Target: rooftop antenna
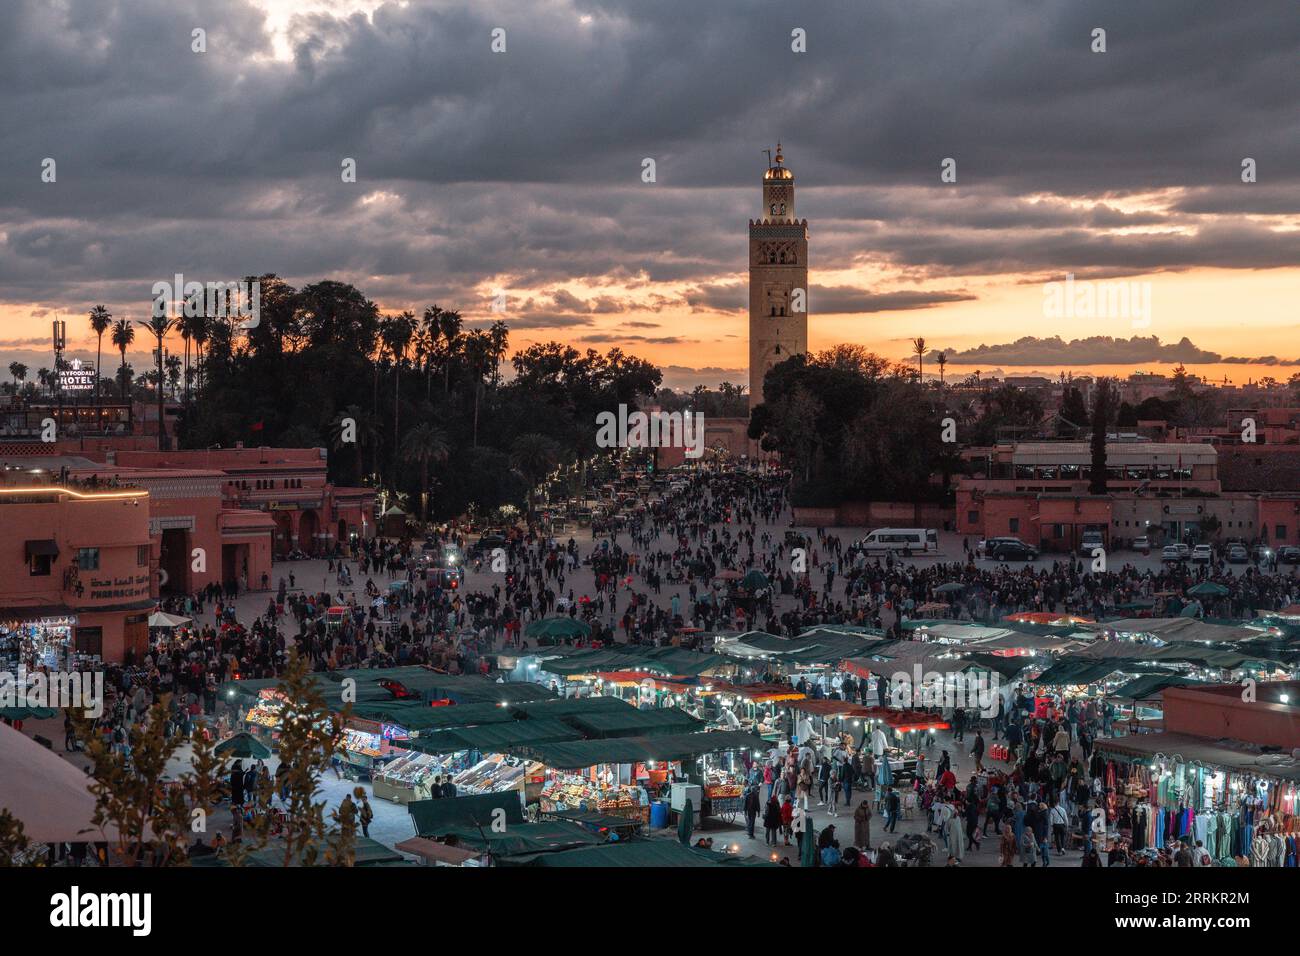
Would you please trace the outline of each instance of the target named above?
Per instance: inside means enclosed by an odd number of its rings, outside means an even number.
[[[769,147],[768,149],[759,150],[767,155],[769,169],[772,165],[772,151]]]

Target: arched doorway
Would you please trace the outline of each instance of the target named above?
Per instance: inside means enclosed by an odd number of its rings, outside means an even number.
[[[309,555],[314,556],[319,553],[321,545],[319,534],[320,526],[316,511],[308,510],[302,513],[299,520],[298,543],[299,549]]]
[[[282,557],[288,554],[293,547],[292,536],[292,518],[287,512],[275,512],[274,517],[275,529],[274,550],[277,555]]]
[[[336,542],[339,547],[346,550],[349,545],[349,531],[346,519],[339,519],[337,525],[337,533]]]

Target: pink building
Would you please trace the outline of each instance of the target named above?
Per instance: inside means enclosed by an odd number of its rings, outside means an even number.
[[[154,605],[149,493],[137,487],[58,486],[41,473],[8,471],[0,484],[0,512],[7,533],[0,551],[0,645],[8,665],[30,657],[56,668],[71,668],[78,659],[121,660],[128,647],[140,652],[148,646],[147,618]]]

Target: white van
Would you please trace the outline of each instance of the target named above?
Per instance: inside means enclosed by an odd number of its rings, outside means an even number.
[[[912,528],[881,528],[871,532],[858,543],[858,547],[868,553],[891,553],[900,554],[906,551],[914,554],[921,553],[936,553],[938,549],[938,532],[934,529]]]

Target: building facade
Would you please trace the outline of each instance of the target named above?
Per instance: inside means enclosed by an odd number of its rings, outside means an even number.
[[[6,472],[0,487],[0,520],[7,531],[0,553],[0,654],[6,669],[30,661],[57,669],[74,668],[81,659],[122,660],[128,649],[142,654],[148,643],[148,616],[154,605],[153,560],[148,492],[138,487],[99,488],[86,485],[57,485],[34,472]]]

